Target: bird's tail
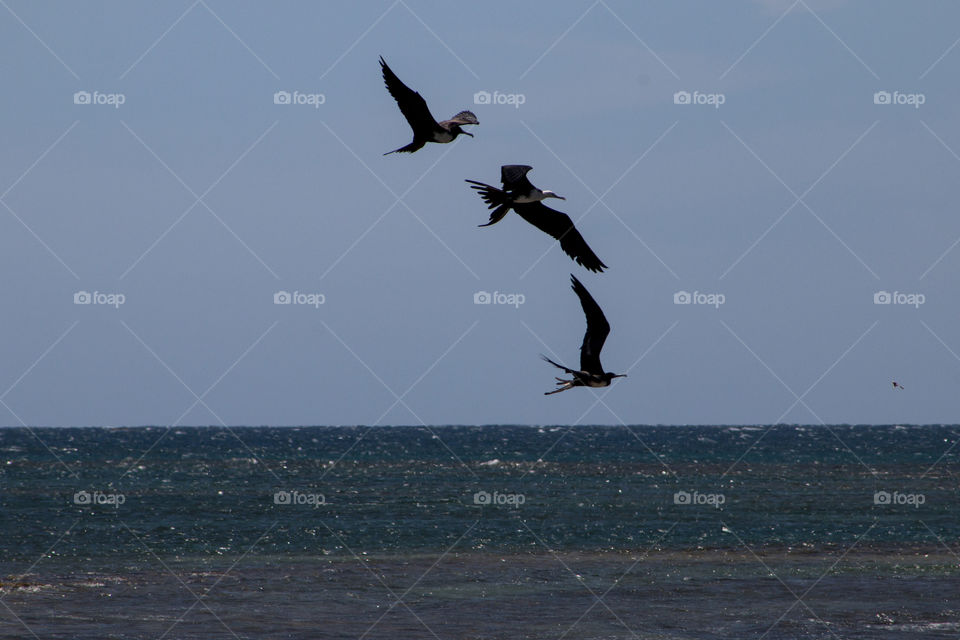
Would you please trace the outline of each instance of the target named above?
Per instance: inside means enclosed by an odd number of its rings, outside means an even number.
[[[409,144],[394,150],[387,152],[382,155],[388,155],[394,153],[401,152],[410,153],[414,152],[418,150],[424,146],[424,144],[420,142],[415,140],[410,143]]]
[[[471,188],[476,190],[485,203],[488,205],[488,209],[495,209],[490,215],[488,223],[479,226],[483,227],[492,225],[500,221],[511,208],[511,203],[509,198],[505,192],[492,186],[477,181],[469,180],[465,181],[471,184]]]
[[[557,393],[573,388],[574,384],[574,380],[564,380],[557,377],[557,384],[558,388],[544,393],[544,395],[549,395]]]

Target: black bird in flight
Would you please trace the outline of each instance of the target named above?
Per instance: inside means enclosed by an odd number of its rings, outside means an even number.
[[[613,378],[626,376],[626,374],[617,374],[605,372],[600,361],[600,353],[610,330],[610,326],[601,309],[586,289],[575,276],[571,275],[573,289],[580,301],[587,321],[587,328],[581,348],[580,363],[581,370],[572,370],[544,356],[543,359],[572,376],[569,380],[556,377],[558,388],[544,394],[548,395],[556,393],[578,386],[599,387],[609,386]]]
[[[501,169],[502,190],[478,181],[466,180],[476,190],[492,212],[488,223],[479,226],[484,227],[492,225],[500,221],[511,208],[526,221],[559,241],[562,250],[580,265],[591,271],[600,272],[607,267],[590,248],[568,215],[545,206],[542,201],[548,198],[566,199],[549,190],[541,190],[532,185],[526,175],[533,167],[525,165],[503,165]]]
[[[461,129],[461,125],[475,125],[479,123],[475,115],[470,111],[465,110],[458,113],[450,119],[440,122],[435,120],[422,96],[405,85],[392,71],[381,56],[380,61],[384,81],[389,92],[396,101],[400,109],[413,131],[413,140],[410,144],[386,153],[384,155],[397,152],[414,152],[422,148],[427,142],[446,143],[452,142],[458,135],[463,134],[473,138],[472,134]]]

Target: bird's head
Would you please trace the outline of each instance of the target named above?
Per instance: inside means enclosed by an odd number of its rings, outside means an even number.
[[[550,190],[543,190],[542,193],[544,199],[550,198],[554,198],[564,200],[567,198],[561,196]]]
[[[606,377],[608,382],[613,379],[615,378],[622,377],[627,377],[627,374],[622,374],[606,373],[605,376]]]
[[[463,130],[459,124],[455,124],[450,127],[451,132],[455,137],[460,134],[469,136],[474,138],[473,134],[467,131]]]

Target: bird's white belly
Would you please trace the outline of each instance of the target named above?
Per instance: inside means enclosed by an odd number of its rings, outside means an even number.
[[[447,143],[451,142],[454,138],[454,136],[448,132],[445,131],[440,133],[436,133],[434,136],[434,141],[440,143]]]

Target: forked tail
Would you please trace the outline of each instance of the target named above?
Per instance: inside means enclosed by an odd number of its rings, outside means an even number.
[[[477,226],[484,227],[492,225],[500,221],[511,208],[511,203],[505,192],[487,184],[471,180],[465,180],[471,184],[471,189],[475,189],[487,205],[489,209],[495,209],[490,215],[488,223]]]

